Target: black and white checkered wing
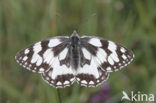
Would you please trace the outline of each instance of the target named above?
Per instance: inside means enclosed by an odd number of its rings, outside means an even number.
[[[131,51],[124,47],[119,44],[112,42],[114,41],[107,40],[103,38],[92,36],[83,36],[81,37],[82,43],[82,44],[84,47],[85,48],[92,54],[94,59],[96,60],[98,64],[101,68],[103,71],[110,72],[117,71],[126,66],[133,60],[134,56],[134,55]]]
[[[69,49],[67,45],[68,45],[69,37],[63,36],[57,36],[59,37],[50,38],[43,40],[32,45],[18,52],[15,58],[18,63],[25,68],[31,71],[39,73],[42,73],[42,76],[45,81],[51,85],[57,88],[58,87],[63,87],[71,85],[73,83],[74,79],[75,78],[72,70],[69,64],[69,60],[70,61],[68,57],[69,57],[68,51]]]
[[[84,55],[84,59],[88,60],[88,62],[83,63],[77,71],[76,79],[78,84],[83,85],[81,86],[91,87],[95,87],[101,84],[109,78],[109,72],[103,71],[102,69],[94,58],[89,52],[83,51],[82,52]],[[87,58],[87,56],[91,56],[91,58]]]
[[[83,86],[89,87],[93,87],[97,86],[107,80],[109,76],[110,72],[117,71],[119,70],[128,64],[133,60],[134,56],[134,55],[131,51],[124,47],[118,44],[100,37],[90,36],[83,36],[79,38],[78,36],[75,36],[75,38],[64,36],[59,36],[57,37],[49,38],[38,42],[18,52],[15,58],[20,65],[29,70],[34,72],[41,73],[44,80],[49,84],[57,88],[62,88],[68,86],[69,86],[74,83],[76,79],[77,83]]]
[[[78,83],[79,84],[83,86],[90,87],[94,87],[99,85],[108,79],[109,75],[109,71],[110,72],[116,71],[122,68],[131,62],[134,57],[133,53],[131,51],[124,47],[118,44],[108,40],[101,38],[93,36],[83,36],[80,38],[81,44],[81,50],[80,52],[81,56],[80,63],[80,67],[77,71],[76,79]]]
[[[38,42],[22,50],[16,54],[15,58],[18,63],[25,68],[31,71],[35,72],[42,73],[50,68],[51,63],[52,64],[54,57],[57,54],[54,52],[58,52],[58,50],[54,49],[56,46],[60,45],[65,42],[65,37],[57,37],[53,38],[49,38]]]

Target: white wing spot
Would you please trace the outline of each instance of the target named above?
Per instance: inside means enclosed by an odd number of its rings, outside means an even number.
[[[117,52],[113,52],[113,54],[112,52],[110,56],[115,62],[119,62],[119,59],[116,53]]]
[[[108,58],[108,62],[112,65],[114,65],[114,63],[113,59],[109,56]]]
[[[84,38],[89,36],[81,36],[81,38]]]
[[[45,70],[42,68],[40,68],[39,71],[42,72]]]
[[[101,79],[104,80],[105,78],[103,75]]]
[[[51,39],[49,42],[48,46],[50,47],[54,47],[60,44],[61,43],[59,39]]]
[[[108,41],[109,45],[108,43],[108,49],[113,52],[116,52],[116,47],[117,47],[115,43],[111,41]]]
[[[91,55],[88,51],[87,49],[83,48],[82,47],[82,51],[85,58],[89,60],[91,59]]]
[[[33,47],[33,49],[34,53],[32,57],[31,63],[36,63],[37,61],[37,65],[41,65],[40,64],[42,61],[42,57],[37,53],[40,52],[42,50],[41,43],[42,42],[40,42],[36,43]]]
[[[126,50],[122,47],[121,47],[120,51],[123,53],[125,53]]]
[[[133,53],[132,57],[134,58],[135,56]]]
[[[23,59],[23,61],[26,61],[28,58],[26,55]]]
[[[49,77],[46,77],[46,80],[49,80]]]
[[[82,80],[81,83],[86,84],[87,84],[87,81],[86,80]]]
[[[51,49],[49,49],[45,51],[43,55],[44,61],[45,62],[48,64],[51,64],[53,61],[54,56],[53,55],[53,51],[52,53]]]
[[[19,63],[18,59],[17,62]]]
[[[36,65],[39,66],[41,65],[43,60],[42,61],[42,57],[39,56],[37,61]]]
[[[89,43],[95,46],[100,47],[102,46],[100,39],[96,38],[91,38],[89,41]]]
[[[128,58],[131,58],[130,54],[129,56],[128,54]]]
[[[21,60],[23,58],[21,57],[18,59]]]
[[[128,58],[123,54],[122,57],[124,60]]]
[[[51,76],[52,72],[53,71],[49,71],[48,76]]]
[[[65,80],[64,85],[69,84],[69,81],[66,81]]]
[[[70,81],[74,81],[75,78],[71,78]]]
[[[35,70],[32,70],[32,72],[35,72]]]
[[[28,54],[30,50],[29,49],[25,49],[24,53],[27,54]]]
[[[42,47],[41,46],[41,42],[36,43],[33,47],[34,54],[35,54],[41,51]]]
[[[121,66],[120,69],[124,67],[125,66]]]
[[[126,59],[127,62],[130,62],[128,61],[130,60]]]
[[[77,81],[80,81],[80,78],[77,78]]]
[[[94,82],[92,81],[90,81],[89,84],[94,84]]]
[[[59,80],[56,85],[62,85],[62,84]]]
[[[66,58],[68,51],[68,49],[66,47],[60,54],[59,56],[59,60],[62,60]]]
[[[54,72],[50,73],[50,77],[53,79],[55,79],[58,75],[69,74],[73,74],[74,73],[72,67],[71,69],[71,65],[69,68],[65,65],[60,65],[60,60],[59,62],[58,58],[53,58],[56,59],[53,61],[55,62],[51,64],[52,69],[53,67],[53,71]]]
[[[106,61],[107,54],[103,49],[99,48],[97,52],[97,56],[100,61],[98,62],[102,63]]]
[[[29,64],[29,68],[30,67],[33,65]]]
[[[106,70],[111,71],[111,68],[109,67],[107,67]]]
[[[31,63],[36,63],[38,60],[39,59],[41,58],[40,55],[39,55],[35,53],[34,53],[32,57]]]
[[[99,71],[99,75],[102,75],[102,73],[103,72]]]
[[[84,68],[78,68],[77,70],[77,74],[82,74],[83,73],[87,74],[92,75],[96,78],[99,78],[99,73],[97,68],[98,68],[96,61],[93,59],[91,59],[91,61],[90,65],[87,64],[82,67]]]

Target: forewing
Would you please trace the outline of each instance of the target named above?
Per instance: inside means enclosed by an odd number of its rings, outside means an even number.
[[[31,71],[35,72],[42,73],[48,70],[53,62],[54,58],[54,57],[58,56],[58,55],[67,45],[67,43],[69,39],[69,37],[65,36],[57,36],[59,37],[50,38],[40,41],[22,50],[16,54],[15,58],[18,63],[25,68]]]
[[[113,42],[105,39],[103,38],[92,36],[82,36],[81,39],[81,43],[82,47],[86,48],[93,56],[103,71],[111,72],[120,70],[122,68],[129,64],[133,59],[134,58],[134,54],[132,53],[133,52],[124,47],[119,44]]]

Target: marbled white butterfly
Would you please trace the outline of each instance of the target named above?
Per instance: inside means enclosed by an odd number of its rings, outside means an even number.
[[[74,83],[74,81],[83,86],[90,87],[95,87],[107,80],[109,76],[110,72],[118,71],[119,70],[124,67],[131,62],[134,57],[134,55],[131,51],[124,47],[118,44],[100,37],[92,36],[81,36],[80,38],[75,30],[70,37],[68,36],[58,36],[46,39],[38,42],[28,47],[17,53],[16,57],[15,58],[20,65],[29,70],[33,72],[41,73],[42,76],[45,81],[49,84],[57,88],[62,88],[68,86],[69,86]]]

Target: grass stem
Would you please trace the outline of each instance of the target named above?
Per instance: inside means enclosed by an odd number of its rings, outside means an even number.
[[[62,103],[61,94],[60,95],[60,91],[57,87],[57,92],[59,103]]]

